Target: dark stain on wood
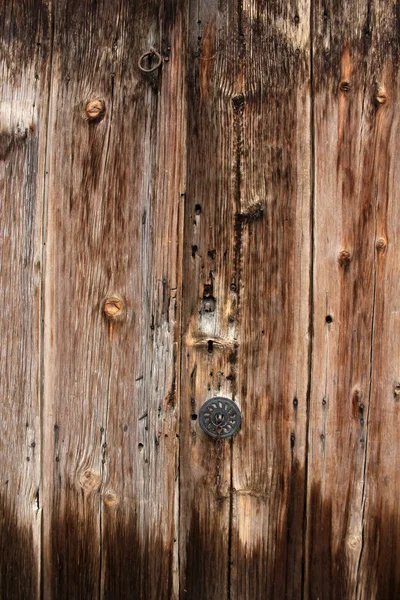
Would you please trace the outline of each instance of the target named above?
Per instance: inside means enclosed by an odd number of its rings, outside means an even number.
[[[38,565],[36,558],[36,550],[34,546],[34,535],[31,527],[20,522],[14,509],[12,499],[12,489],[8,490],[8,482],[1,481],[2,490],[0,494],[0,597],[6,599],[29,599],[37,597],[39,580]]]
[[[95,522],[82,517],[80,508],[69,505],[65,510],[53,509],[51,523],[51,538],[49,542],[51,546],[51,564],[46,566],[52,577],[50,582],[51,597],[61,599],[87,597],[94,598],[99,585],[100,575],[98,562],[93,560],[93,555],[97,555],[99,546],[98,532]],[[84,500],[83,515],[93,510],[90,501]],[[72,501],[72,494],[68,495]],[[57,502],[57,494],[54,501]]]
[[[204,518],[194,505],[190,516],[190,527],[186,539],[186,566],[181,583],[180,598],[184,600],[204,600],[204,598],[215,598],[221,588],[221,580],[227,585],[227,566],[225,543],[226,530],[218,528],[218,518],[229,500],[225,498],[221,502],[212,504],[212,508]],[[209,519],[215,526],[211,535],[208,523],[203,518]]]
[[[172,596],[173,541],[172,538],[166,545],[158,532],[152,532],[150,536],[143,536],[143,525],[140,519],[138,510],[133,506],[122,512],[118,506],[107,505],[106,509],[108,516],[104,532],[105,543],[103,548],[105,567],[103,575],[104,583],[104,600],[112,600],[116,598],[129,598],[163,600],[170,600]],[[116,552],[116,540],[121,551]]]

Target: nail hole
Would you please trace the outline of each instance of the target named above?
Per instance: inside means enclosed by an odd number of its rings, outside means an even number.
[[[139,443],[138,446],[139,450],[142,450],[144,446],[143,443]]]
[[[208,349],[208,353],[210,353],[210,355],[213,351],[213,342],[212,340],[208,340],[208,345],[207,343]]]
[[[331,324],[333,321],[333,317],[331,315],[327,315],[325,321],[326,319],[326,323],[328,324]]]
[[[195,421],[197,420],[197,414],[193,413],[191,416],[191,418],[194,422]]]
[[[196,204],[195,207],[195,214],[198,215],[201,213],[201,206],[200,204]]]
[[[194,258],[197,252],[198,248],[198,246],[197,245],[193,245],[192,248],[192,257]]]
[[[346,93],[345,94],[350,92],[350,82],[346,80],[345,80],[340,83],[339,88],[342,93]]]

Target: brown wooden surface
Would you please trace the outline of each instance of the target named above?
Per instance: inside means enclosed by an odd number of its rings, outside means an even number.
[[[40,353],[42,255],[42,230],[45,154],[48,105],[48,78],[50,54],[51,23],[48,2],[3,2],[1,8],[0,166],[0,283],[1,305],[0,408],[0,598],[34,598],[38,596],[40,583],[41,505],[39,485],[41,465],[41,415],[40,406],[41,376]]]
[[[49,514],[44,526],[43,580],[45,597],[171,598],[173,582],[174,516],[176,460],[176,374],[178,355],[177,260],[179,227],[182,96],[183,26],[181,7],[164,4],[161,20],[158,2],[113,4],[106,2],[58,2],[55,8],[49,143],[49,175],[45,303],[45,337],[44,470],[42,483]],[[171,50],[171,61],[160,71],[147,75],[140,72],[136,61],[152,44]],[[88,102],[98,98],[104,103],[105,113],[101,120],[89,121],[85,110]],[[116,317],[108,300],[117,297]]]
[[[400,209],[397,148],[400,126],[398,103],[398,8],[383,0],[300,0],[296,3],[257,0],[71,1],[0,1],[2,84],[0,110],[0,289],[2,293],[0,387],[0,599],[69,598],[211,600],[311,599],[396,599],[400,594],[399,450],[400,354],[398,349]],[[217,394],[235,399],[243,414],[242,432],[220,447],[199,428],[199,410],[205,400]],[[138,70],[138,57],[154,45],[165,57],[162,68],[148,75]]]
[[[221,446],[221,484],[218,489],[216,484],[217,444],[201,431],[197,417],[204,400],[217,395],[235,397],[236,325],[236,258],[234,228],[236,197],[236,143],[235,120],[232,99],[236,91],[239,72],[236,4],[227,2],[220,9],[217,2],[195,3],[191,5],[189,28],[189,61],[187,155],[187,176],[183,254],[182,367],[180,480],[181,495],[180,510],[180,532],[181,598],[227,598],[229,593],[229,570],[231,495],[231,445],[227,441]]]
[[[397,423],[396,394],[395,325],[389,324],[396,311],[396,267],[399,249],[396,245],[396,195],[394,183],[399,168],[394,145],[393,121],[396,86],[397,43],[395,12],[385,3],[315,3],[312,17],[314,34],[313,71],[315,184],[314,241],[313,348],[309,440],[309,457],[306,598],[397,598],[399,591],[398,561],[395,557],[399,537],[395,485],[398,466],[393,442]]]
[[[240,151],[237,167],[239,186],[235,219],[238,266],[238,313],[237,390],[244,416],[242,431],[233,444],[233,486],[234,490],[232,546],[232,599],[253,598],[300,598],[304,557],[303,536],[304,517],[307,395],[309,353],[310,227],[310,156],[311,150],[309,0],[303,0],[292,6],[288,3],[276,2],[261,3],[245,0],[241,8],[239,32],[243,74],[242,89],[243,99],[237,114],[237,133]]]

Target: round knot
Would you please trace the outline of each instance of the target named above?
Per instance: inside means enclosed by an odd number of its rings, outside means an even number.
[[[82,488],[88,493],[94,491],[99,487],[101,480],[100,474],[93,471],[88,469],[79,475],[79,483]]]
[[[338,262],[341,267],[345,269],[347,269],[349,266],[351,262],[351,255],[349,251],[344,249],[345,250],[341,250],[338,256]]]
[[[121,297],[116,295],[108,297],[104,302],[103,309],[105,315],[109,320],[114,321],[119,320],[123,317],[124,313],[124,303]]]
[[[104,100],[96,98],[87,102],[85,109],[86,114],[88,121],[93,122],[99,122],[104,117],[105,111],[105,105]]]
[[[376,241],[376,248],[377,250],[382,252],[383,251],[386,249],[387,243],[386,239],[382,237],[379,237]]]
[[[382,87],[380,87],[377,92],[376,99],[376,100],[378,104],[382,104],[386,103],[387,99],[386,90]]]
[[[114,492],[110,491],[104,494],[103,500],[105,505],[110,508],[114,508],[119,502],[119,498],[118,497]]]

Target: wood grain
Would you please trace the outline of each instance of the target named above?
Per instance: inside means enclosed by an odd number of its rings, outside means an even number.
[[[160,8],[157,2],[110,2],[57,2],[55,14],[55,36],[51,94],[45,332],[44,492],[48,507],[44,529],[44,594],[46,598],[173,598],[173,551],[175,534],[176,372],[179,312],[176,306],[179,270],[177,266],[180,199],[179,189],[181,134],[179,127],[183,84],[182,64],[183,22],[179,5]],[[172,56],[155,74],[142,74],[137,65],[140,55],[154,45]]]
[[[397,499],[400,482],[398,436],[400,422],[399,401],[399,374],[400,358],[397,332],[399,323],[400,207],[399,187],[400,163],[398,154],[400,83],[398,75],[400,52],[398,33],[398,14],[394,7],[382,2],[374,2],[372,6],[372,56],[369,77],[369,99],[372,125],[371,150],[373,157],[371,205],[374,224],[374,253],[373,276],[374,303],[371,360],[370,403],[367,415],[368,421],[367,455],[365,469],[363,507],[363,541],[357,583],[357,598],[364,599],[369,597],[396,598],[400,593],[400,575],[398,557],[400,546],[400,513]]]
[[[239,32],[242,79],[236,106],[237,166],[237,190],[235,220],[236,253],[238,257],[237,294],[238,313],[236,369],[237,393],[243,413],[243,426],[233,445],[233,476],[232,579],[231,598],[301,598],[305,500],[306,432],[310,313],[310,211],[311,207],[310,164],[311,155],[309,1],[295,3],[244,1],[239,6]]]
[[[231,488],[231,447],[229,441],[223,443],[220,474],[221,484],[217,488],[217,444],[200,429],[198,416],[201,406],[207,399],[219,395],[235,398],[235,373],[236,347],[235,324],[237,306],[235,289],[237,281],[234,226],[236,183],[236,146],[235,119],[232,101],[237,93],[239,74],[236,6],[228,3],[211,2],[191,2],[189,21],[187,170],[183,256],[182,361],[180,483],[180,539],[181,597],[201,600],[205,598],[227,598],[229,593],[229,555]]]
[[[48,72],[51,47],[51,24],[48,2],[2,2],[0,10],[1,26],[0,33],[1,65],[0,118],[0,279],[1,301],[0,325],[2,334],[0,372],[0,598],[40,598],[40,537],[42,508],[39,491],[41,446],[40,373],[41,289],[42,269],[42,226],[45,150],[47,133],[48,91]]]
[[[390,502],[384,511],[379,498],[372,499],[378,478],[393,477],[395,470],[393,453],[385,476],[377,458],[378,448],[388,438],[395,423],[396,406],[393,396],[394,366],[388,353],[383,359],[382,348],[391,342],[388,324],[396,303],[394,299],[395,287],[389,286],[386,305],[380,287],[387,259],[397,251],[386,254],[388,193],[396,162],[392,162],[390,146],[394,105],[387,99],[395,95],[391,78],[397,54],[394,31],[395,18],[388,6],[384,8],[372,3],[316,2],[313,13],[314,43],[313,67],[315,152],[314,330],[309,465],[308,550],[306,596],[324,598],[360,598],[395,597],[394,580],[378,589],[377,583],[389,567],[382,563],[393,559],[386,541],[381,547],[385,557],[376,554],[376,536],[385,535],[391,517],[396,522],[398,511]],[[379,527],[371,522],[378,505],[381,520]],[[368,539],[369,567],[365,563],[365,545]],[[381,484],[378,496],[386,489]],[[385,414],[383,422],[376,416]],[[366,538],[366,527],[372,537]]]
[[[120,291],[127,300],[127,314],[130,323],[122,322],[113,333],[105,435],[107,445],[103,479],[103,508],[102,512],[103,546],[101,597],[167,600],[178,597],[177,559],[178,527],[175,516],[178,508],[177,477],[178,447],[180,326],[180,299],[181,273],[178,258],[180,252],[182,211],[181,188],[184,130],[185,2],[163,2],[161,15],[158,19],[158,4],[147,5],[139,22],[137,9],[127,2],[120,23],[121,52],[114,91],[113,117],[109,147],[110,165],[105,178],[105,198],[114,207],[110,222],[110,246],[115,257],[110,266],[112,289]],[[132,58],[159,41],[168,60],[164,62],[162,70],[149,77],[140,72]],[[150,22],[156,24],[158,29],[146,31]]]
[[[4,1],[0,2],[2,87],[0,94],[0,274],[2,336],[0,374],[0,597],[6,599],[55,598],[176,600],[313,599],[385,600],[400,597],[400,533],[398,447],[400,380],[397,334],[399,323],[400,206],[397,143],[400,133],[398,7],[383,0],[300,0],[293,2],[250,0],[117,0]],[[218,446],[198,425],[201,404],[218,394],[235,400],[243,413],[242,432]],[[143,74],[137,59],[153,46],[163,54],[161,68]]]

